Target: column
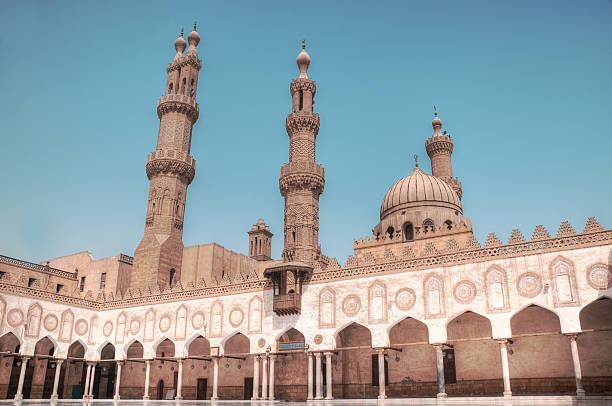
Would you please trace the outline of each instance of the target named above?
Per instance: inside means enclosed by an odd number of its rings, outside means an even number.
[[[274,392],[275,378],[275,363],[276,355],[272,354],[268,357],[270,357],[269,374],[269,393],[268,400],[274,400],[275,398]]]
[[[94,386],[95,374],[96,363],[93,363],[91,367],[90,379],[90,383],[88,393],[88,399],[93,399],[93,390]]]
[[[217,357],[212,357],[213,365],[213,390],[211,400],[218,400],[218,362],[219,358]]]
[[[437,398],[445,398],[448,396],[445,392],[444,367],[443,361],[444,353],[443,355],[442,345],[434,345],[436,352],[437,381],[438,385],[438,389]]]
[[[379,392],[378,399],[387,399],[386,392],[385,369],[385,355],[384,350],[380,349],[378,352],[378,374]]]
[[[257,400],[259,397],[259,378],[260,360],[260,356],[255,354],[254,359],[253,381],[253,389],[252,400]]]
[[[268,357],[264,355],[263,359],[262,372],[262,392],[261,399],[267,399],[268,385]]]
[[[333,393],[332,388],[333,384],[332,373],[332,352],[327,352],[325,353],[326,359],[326,382],[327,392],[325,398],[325,399],[330,400],[334,399],[333,398]]]
[[[179,359],[177,360],[178,364],[177,384],[175,400],[181,400],[183,399],[182,394],[182,385],[183,365],[183,359]]]
[[[90,363],[86,363],[87,367],[86,375],[86,379],[85,384],[83,388],[83,398],[84,400],[88,399],[88,395],[89,385],[91,374],[91,365]]]
[[[120,387],[122,368],[123,362],[121,361],[117,361],[117,369],[115,385],[115,392],[113,398],[115,400],[119,400],[120,398]]]
[[[510,381],[510,377],[508,359],[508,340],[506,339],[498,340],[500,346],[500,350],[502,367],[503,381],[504,385],[504,389],[503,393],[504,397],[511,397],[512,395]]]
[[[582,376],[579,356],[577,342],[577,338],[579,334],[569,334],[572,358],[574,369],[576,384],[576,392],[578,397],[584,397],[586,394],[582,382]]]
[[[322,374],[322,353],[318,352],[316,354],[315,352],[316,366],[315,372],[316,380],[316,395],[315,399],[319,400],[324,398],[323,397],[323,393]]]
[[[56,360],[56,368],[55,372],[53,388],[53,392],[51,396],[51,400],[57,400],[58,398],[58,392],[59,380],[61,372],[61,367],[64,361],[65,360]]]
[[[21,356],[22,363],[21,366],[18,384],[17,392],[15,395],[14,400],[22,400],[23,398],[23,387],[25,378],[25,374],[27,366],[27,362],[31,358],[27,356]]]
[[[150,374],[150,370],[151,360],[146,360],[145,362],[146,366],[145,379],[145,385],[144,389],[143,400],[149,400]]]
[[[308,377],[307,381],[308,383],[307,400],[313,400],[313,356],[312,352],[307,354],[308,360]]]

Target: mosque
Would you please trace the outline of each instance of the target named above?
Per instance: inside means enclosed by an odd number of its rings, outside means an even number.
[[[197,48],[200,37],[194,26],[185,41],[182,34],[175,42],[176,54],[167,67],[167,83],[156,107],[160,122],[156,148],[147,157],[146,171],[150,184],[143,237],[132,256],[124,254],[98,260],[85,251],[39,264],[0,255],[0,399],[187,399],[318,400],[341,398],[392,398],[465,396],[568,395],[578,398],[612,393],[612,233],[590,217],[580,232],[564,221],[554,235],[539,225],[528,239],[515,229],[505,244],[492,232],[483,244],[477,241],[462,206],[462,185],[452,170],[453,138],[444,131],[441,119],[435,113],[432,135],[424,141],[433,172],[429,175],[416,164],[412,171],[389,188],[380,207],[380,220],[369,237],[354,239],[354,252],[343,265],[324,254],[318,240],[319,198],[325,186],[325,170],[316,160],[316,141],[321,119],[313,108],[317,84],[307,76],[310,58],[303,45],[297,59],[299,76],[290,83],[291,102],[285,125],[290,140],[289,161],[280,168],[279,188],[285,202],[282,259],[271,258],[273,233],[263,220],[257,220],[249,231],[248,255],[234,252],[214,243],[184,247],[182,238],[187,190],[196,173],[196,161],[190,154],[192,128],[200,113],[196,99],[201,63]]]

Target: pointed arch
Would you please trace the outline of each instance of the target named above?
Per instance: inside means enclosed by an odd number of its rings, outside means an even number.
[[[22,343],[21,339],[17,335],[12,332],[8,332],[0,337],[0,352],[8,352],[15,353],[19,352],[19,349]]]
[[[175,337],[178,340],[184,339],[186,336],[187,321],[188,313],[188,309],[183,303],[176,311]]]
[[[341,348],[346,345],[341,341],[339,346],[339,340],[343,340],[352,343],[359,341],[367,342],[369,344],[361,344],[364,345],[369,345],[371,348],[372,342],[372,332],[368,327],[353,321],[346,324],[341,328],[334,333],[334,337],[336,342],[336,348]],[[360,335],[364,337],[360,337]]]
[[[492,324],[489,318],[476,312],[467,309],[446,322],[447,336],[449,341],[461,339],[492,339]]]
[[[152,349],[155,353],[156,358],[170,357],[174,357],[176,353],[176,346],[173,340],[166,337],[162,337],[153,344]]]
[[[40,328],[42,317],[42,308],[39,303],[35,302],[28,308],[27,319],[27,325],[25,331],[25,335],[29,337],[38,337],[40,332]]]
[[[336,295],[335,290],[329,287],[326,287],[320,291],[319,296],[319,328],[331,328],[335,327],[336,313]]]
[[[126,359],[132,359],[137,358],[139,359],[144,357],[144,347],[141,341],[135,338],[133,338],[124,345],[123,350],[123,354]]]
[[[246,354],[250,353],[250,341],[248,337],[240,332],[236,331],[229,336],[224,339],[221,343],[223,350],[223,355],[232,354]]]
[[[550,277],[552,285],[552,293],[555,307],[575,306],[580,304],[577,289],[577,285],[573,262],[559,254],[550,264]]]
[[[391,323],[387,329],[390,343],[400,344],[420,342],[429,342],[429,328],[423,321],[411,316],[406,316],[392,324]]]
[[[369,323],[383,323],[387,321],[387,288],[385,283],[377,280],[371,283],[368,290],[368,315]]]
[[[96,350],[95,351],[95,358],[98,359],[104,359],[106,358],[102,358],[103,350],[105,354],[106,354],[108,350],[104,351],[109,344],[113,347],[113,360],[115,357],[116,352],[116,348],[109,340],[105,340],[104,342],[97,346]]]
[[[249,314],[248,327],[249,333],[258,333],[262,331],[263,309],[263,299],[259,296],[254,296],[249,302]]]
[[[188,340],[185,344],[185,353],[191,356],[191,355],[206,356],[210,355],[210,344],[209,340],[204,337],[204,336],[200,334],[196,334]]]
[[[513,315],[510,320],[511,330],[513,336],[522,334],[541,333],[551,333],[560,334],[562,330],[559,316],[555,312],[540,305],[531,304],[525,307]]]
[[[78,338],[72,342],[68,348],[68,349],[67,353],[69,358],[85,358],[87,351],[88,347],[86,343],[81,340],[83,339]]]
[[[499,266],[495,265],[489,267],[485,274],[485,289],[487,301],[487,308],[489,313],[504,312],[510,310],[507,278],[507,274],[505,270]]]
[[[50,356],[54,355],[57,348],[56,343],[48,336],[46,336],[37,341],[34,351],[34,355],[41,355]]]
[[[117,317],[117,325],[115,337],[115,343],[120,344],[124,343],[124,338],[125,340],[127,330],[126,329],[127,320],[127,316],[125,312],[123,310]]]
[[[65,342],[70,342],[73,333],[74,319],[74,314],[69,308],[62,313],[60,325],[59,340]]]

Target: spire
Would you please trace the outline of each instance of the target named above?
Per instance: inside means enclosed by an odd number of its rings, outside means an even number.
[[[310,63],[310,57],[308,53],[306,52],[305,47],[306,49],[305,39],[303,39],[302,42],[302,50],[297,57],[296,61],[300,72],[299,78],[308,78],[307,73],[308,68]]]
[[[415,168],[418,168],[419,166],[418,160],[418,156],[416,153],[414,156],[415,164]]]
[[[200,41],[200,36],[197,31],[197,22],[194,22],[193,29],[189,34],[188,37],[189,48],[187,52],[189,54],[193,54],[197,55],[197,51],[196,47]]]
[[[437,110],[435,104],[434,106],[434,118],[432,121],[432,126],[434,130],[434,136],[441,135],[442,135],[441,132],[442,122],[440,118],[438,116]]]
[[[181,31],[179,36],[175,41],[174,45],[177,52],[177,53],[174,59],[180,58],[183,54],[184,51],[186,47],[186,41],[183,36],[184,34],[183,28],[181,28]]]

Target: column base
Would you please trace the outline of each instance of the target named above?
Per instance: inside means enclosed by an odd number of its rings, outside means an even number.
[[[181,396],[175,396],[175,400],[183,400],[183,397]]]
[[[23,400],[23,394],[16,394],[14,397],[14,401],[19,401]]]
[[[269,396],[267,400],[271,400],[271,401],[275,400],[275,397],[273,396]]]
[[[329,396],[331,397],[325,397],[324,400],[333,400],[334,399],[333,396]]]
[[[321,396],[318,396],[313,399],[315,400],[321,400],[325,399]]]
[[[376,398],[382,400],[387,399],[387,396],[385,395],[380,395]]]
[[[210,401],[211,400],[212,401],[216,401],[220,399],[217,397],[211,397]]]
[[[255,396],[251,397],[251,400],[259,400],[259,398],[257,397],[253,397]]]
[[[50,400],[58,400],[59,398],[59,397],[56,393],[54,396],[53,394],[50,398]]]
[[[120,395],[114,395],[113,398],[113,400],[120,400]]]
[[[445,399],[447,398],[447,394],[445,393],[438,393],[436,396],[437,399]]]
[[[144,396],[143,395],[142,400],[146,400],[144,401],[150,400],[150,397],[148,396]]]
[[[577,392],[576,393],[578,398],[582,398],[586,397],[586,393],[584,389],[579,389],[575,391]]]
[[[504,391],[503,393],[503,397],[506,398],[512,398],[512,392],[510,391]]]

